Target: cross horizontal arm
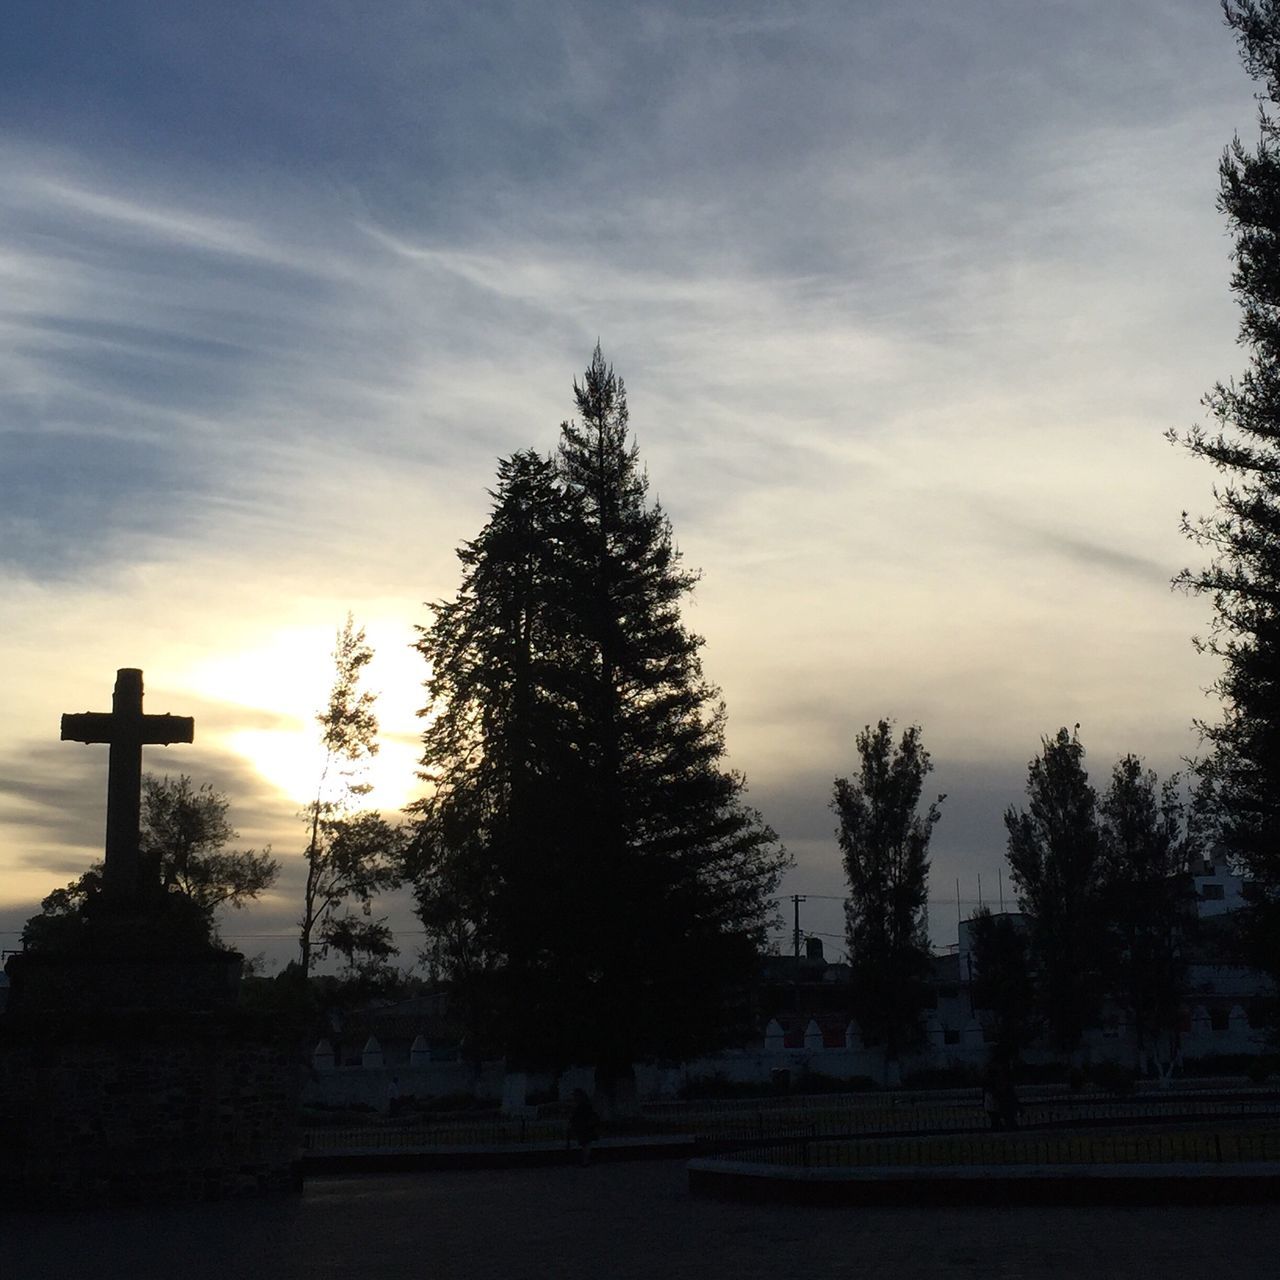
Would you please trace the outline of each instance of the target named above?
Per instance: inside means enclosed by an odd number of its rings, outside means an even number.
[[[123,719],[113,713],[87,712],[76,714],[64,714],[61,719],[61,740],[89,743],[123,743],[130,740],[140,745],[165,745],[175,743],[192,743],[194,739],[194,718],[169,715],[144,715],[135,719]]]
[[[144,715],[141,719],[141,743],[149,745],[165,745],[173,743],[194,743],[194,718],[164,714],[162,715]]]
[[[192,716],[142,716],[142,741],[149,746],[165,746],[172,742],[196,742],[196,719]]]
[[[97,713],[88,712],[77,714],[63,714],[61,718],[61,740],[88,743],[109,743],[113,741],[113,714],[102,712]]]

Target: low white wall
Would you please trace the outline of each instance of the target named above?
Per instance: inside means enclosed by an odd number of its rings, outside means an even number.
[[[485,1063],[479,1070],[464,1062],[440,1062],[417,1067],[403,1065],[378,1068],[351,1066],[312,1072],[303,1085],[302,1105],[338,1107],[366,1106],[384,1114],[389,1111],[392,1097],[414,1097],[420,1100],[454,1094],[464,1094],[498,1102],[502,1096],[504,1071],[502,1062]]]

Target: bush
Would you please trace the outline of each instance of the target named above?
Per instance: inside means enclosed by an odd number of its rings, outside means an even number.
[[[770,1097],[774,1090],[770,1082],[737,1082],[728,1080],[721,1072],[712,1075],[688,1079],[678,1092],[679,1099],[687,1101],[742,1098],[743,1099]]]
[[[868,1076],[859,1076],[846,1079],[818,1072],[804,1071],[793,1079],[792,1092],[803,1094],[817,1094],[871,1091],[878,1089],[879,1085]]]
[[[1260,1085],[1266,1082],[1275,1068],[1275,1061],[1265,1056],[1260,1056],[1253,1059],[1246,1068],[1246,1075],[1251,1084]]]
[[[910,1089],[944,1089],[974,1087],[981,1085],[983,1073],[980,1067],[969,1064],[955,1064],[949,1067],[924,1069],[908,1074],[903,1081],[903,1087]]]
[[[872,1091],[880,1089],[878,1082],[866,1076],[858,1076],[846,1079],[817,1072],[799,1070],[789,1074],[789,1081],[785,1085],[779,1080],[737,1082],[729,1080],[721,1073],[687,1080],[677,1095],[683,1101],[726,1099],[761,1099],[775,1097],[780,1093],[803,1094],[826,1094]]]
[[[1092,1083],[1105,1092],[1119,1096],[1131,1094],[1135,1088],[1136,1074],[1133,1070],[1113,1061],[1104,1060],[1093,1064],[1089,1073]]]
[[[1184,1063],[1184,1075],[1189,1077],[1238,1076],[1247,1076],[1259,1061],[1267,1062],[1266,1057],[1252,1054],[1220,1054],[1186,1059]]]
[[[417,1109],[428,1113],[474,1111],[495,1111],[499,1109],[498,1104],[491,1100],[477,1098],[470,1093],[456,1092],[425,1099],[417,1105]]]

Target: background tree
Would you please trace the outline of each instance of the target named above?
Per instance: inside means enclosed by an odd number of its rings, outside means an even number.
[[[1013,917],[1005,914],[995,915],[984,905],[973,916],[970,926],[972,975],[971,992],[974,1006],[991,1013],[991,1051],[995,1064],[1011,1073],[1024,1051],[1039,1034],[1040,1026],[1028,935]]]
[[[1188,927],[1195,918],[1193,890],[1188,868],[1190,843],[1176,776],[1160,786],[1153,771],[1144,770],[1139,759],[1129,754],[1115,765],[1109,786],[1100,803],[1101,873],[1101,904],[1111,941],[1107,954],[1112,977],[1110,991],[1126,1010],[1133,1031],[1136,1065],[1143,1070],[1151,1050],[1157,1060],[1170,1065],[1176,1057],[1185,966],[1183,946]]]
[[[582,384],[573,384],[580,420],[563,424],[556,461],[520,454],[502,466],[491,519],[479,538],[462,549],[464,580],[456,600],[439,605],[418,646],[432,668],[423,764],[436,789],[418,809],[418,898],[428,930],[449,940],[447,962],[513,1014],[495,1033],[514,1061],[551,1066],[593,1061],[606,1088],[637,1060],[685,1056],[724,1043],[733,988],[751,981],[785,856],[757,815],[743,804],[743,779],[724,768],[724,708],[701,672],[699,638],[682,627],[679,607],[697,577],[681,570],[666,515],[652,502],[628,432],[625,388],[596,349]]]
[[[393,934],[385,919],[368,920],[355,913],[348,912],[340,916],[331,916],[325,923],[325,945],[338,953],[345,962],[344,979],[358,983],[365,989],[375,989],[397,981],[400,975],[389,961],[398,953]]]
[[[188,775],[161,778],[144,774],[140,839],[140,854],[158,873],[158,880],[167,888],[177,888],[211,916],[220,905],[239,909],[272,886],[278,877],[280,864],[265,850],[228,851],[225,846],[238,837],[228,819],[229,801],[208,783],[195,787]]]
[[[1183,571],[1175,582],[1212,600],[1214,616],[1209,636],[1196,644],[1222,661],[1222,674],[1214,686],[1224,702],[1220,721],[1200,725],[1212,752],[1206,768],[1217,800],[1222,848],[1253,880],[1250,930],[1256,941],[1257,960],[1280,981],[1280,128],[1273,111],[1280,99],[1280,4],[1273,0],[1226,0],[1222,7],[1227,23],[1236,33],[1245,69],[1260,84],[1257,147],[1247,149],[1237,135],[1221,160],[1219,205],[1235,237],[1232,289],[1241,306],[1240,342],[1251,350],[1250,365],[1238,382],[1217,385],[1204,399],[1216,426],[1169,434],[1195,456],[1207,460],[1223,480],[1214,488],[1215,513],[1195,520],[1183,515],[1184,531],[1214,556],[1207,568]]]
[[[1028,811],[1007,810],[1004,818],[1008,834],[1007,854],[1021,909],[1029,919],[1031,948],[1038,975],[1045,1016],[1058,1050],[1067,1055],[1077,1050],[1083,1032],[1096,1016],[1101,996],[1103,944],[1105,940],[1101,891],[1102,862],[1097,817],[1097,799],[1083,765],[1085,751],[1077,736],[1062,728],[1055,737],[1042,739],[1043,752],[1029,763],[1027,785]]]
[[[208,938],[217,937],[213,919],[219,906],[241,907],[271,887],[278,875],[279,866],[268,850],[228,851],[225,846],[238,837],[228,820],[229,801],[208,783],[196,787],[186,774],[174,779],[146,774],[143,778],[140,830],[140,850],[149,881],[161,892],[177,893],[190,903]],[[102,865],[99,861],[64,889],[55,890],[42,901],[40,914],[29,921],[24,932],[24,945],[35,948],[76,927],[91,915],[102,891]]]
[[[861,766],[856,777],[836,780],[832,807],[839,818],[838,837],[850,892],[846,904],[846,930],[856,1015],[865,1037],[884,1045],[887,1071],[919,1037],[920,1015],[926,1000],[930,952],[927,925],[928,846],[934,824],[939,820],[942,795],[921,814],[918,810],[925,776],[933,769],[929,755],[922,745],[919,726],[908,726],[895,748],[891,721],[881,719],[874,729],[867,725],[855,738]]]
[[[360,687],[363,672],[373,655],[362,628],[356,628],[350,613],[338,634],[334,652],[335,674],[327,705],[316,717],[321,729],[324,757],[314,799],[302,813],[309,830],[302,918],[299,922],[300,966],[303,978],[308,977],[317,945],[325,947],[324,929],[338,907],[354,898],[368,916],[374,894],[397,884],[401,835],[375,811],[360,809],[360,801],[372,790],[364,775],[368,763],[377,753],[378,724],[374,708],[376,696]]]

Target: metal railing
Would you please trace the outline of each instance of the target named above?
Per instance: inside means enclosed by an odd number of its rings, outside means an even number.
[[[939,1102],[926,1102],[927,1095],[853,1094],[738,1101],[645,1104],[636,1116],[602,1125],[604,1136],[683,1135],[695,1140],[702,1151],[727,1153],[799,1141],[911,1138],[963,1135],[976,1141],[989,1134],[989,1123],[977,1090]],[[565,1141],[567,1132],[567,1109],[552,1104],[526,1116],[421,1112],[357,1125],[329,1125],[304,1128],[304,1148],[311,1151],[401,1151],[425,1147],[512,1146]],[[1019,1123],[1024,1130],[1066,1129],[1087,1126],[1280,1117],[1280,1093],[1257,1091],[1239,1094],[1138,1094],[1125,1098],[1091,1095],[1023,1096]]]

